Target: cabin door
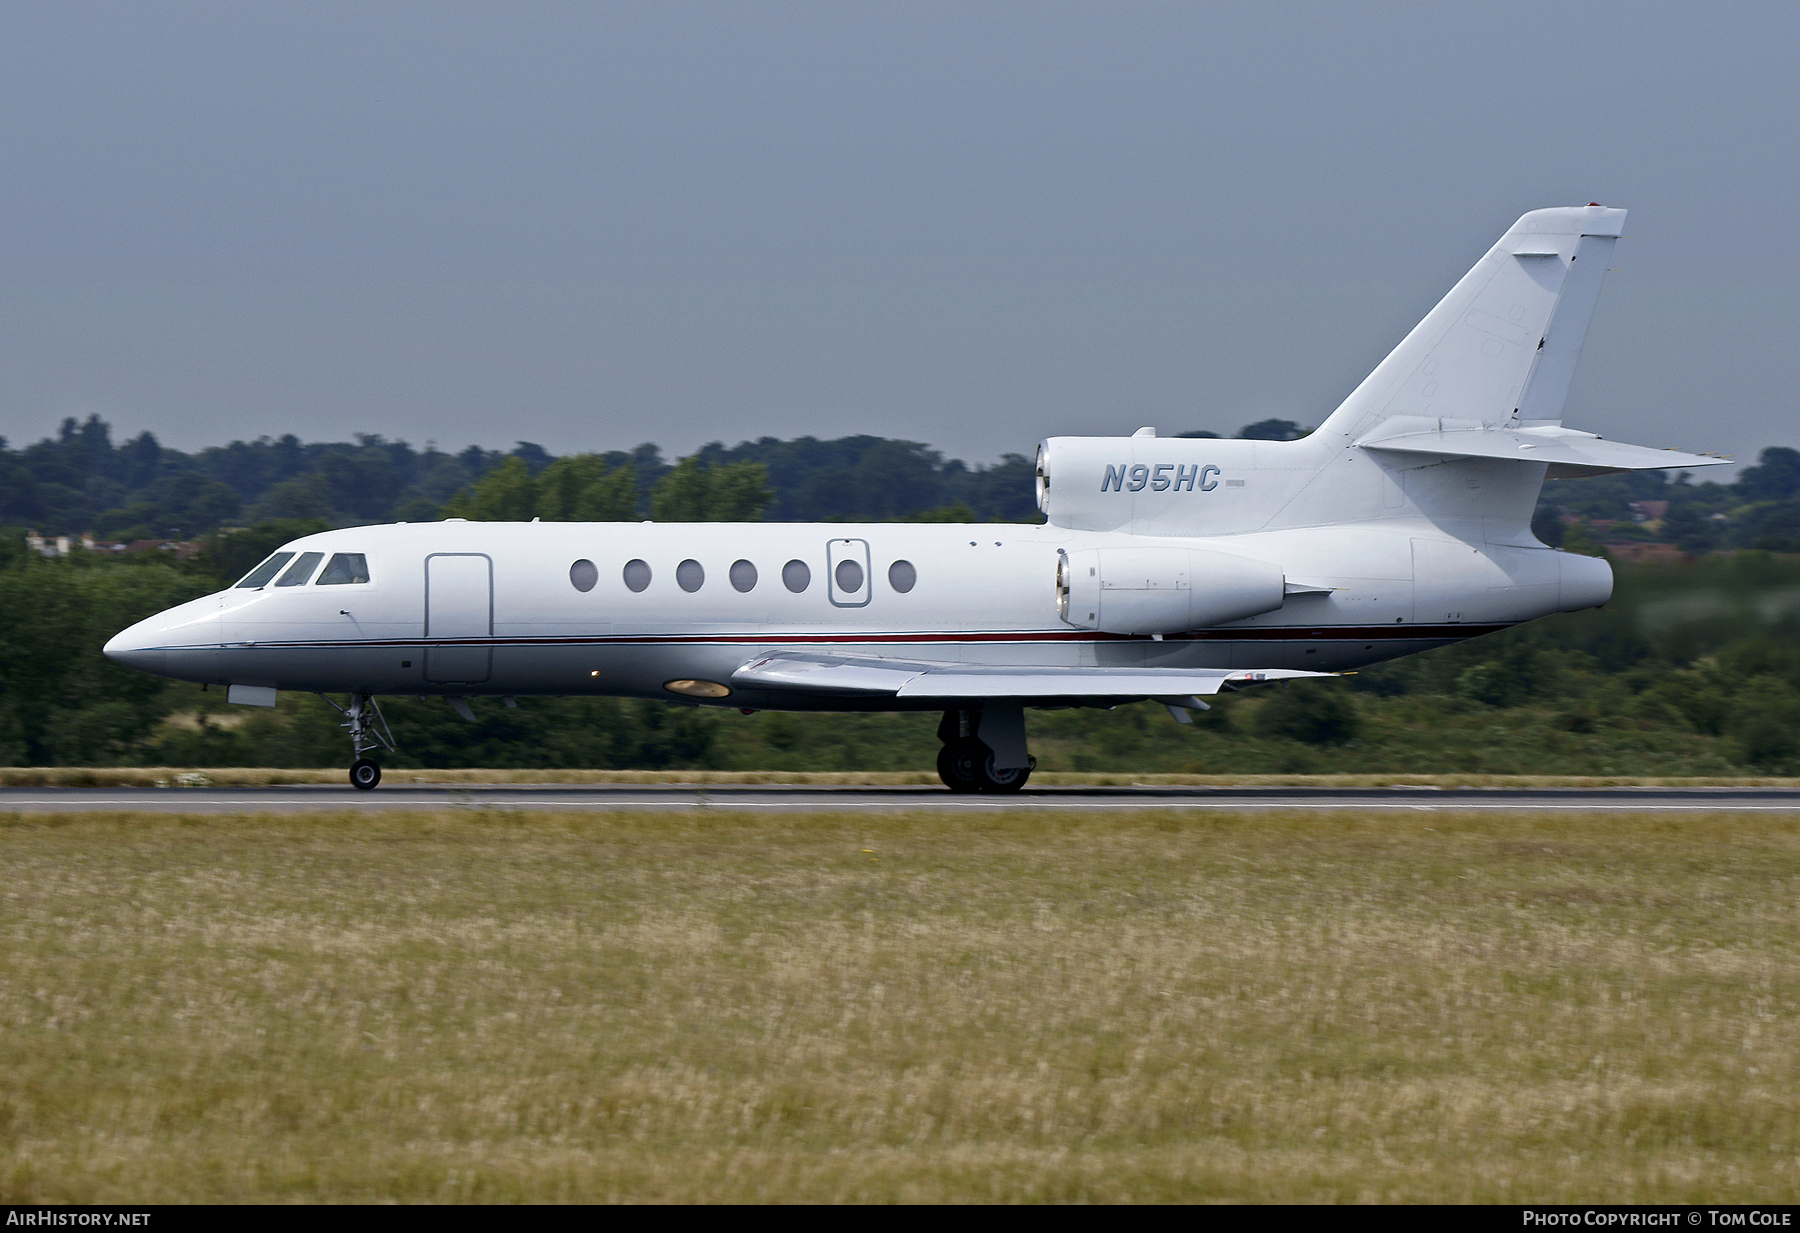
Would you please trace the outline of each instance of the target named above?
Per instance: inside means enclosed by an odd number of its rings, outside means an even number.
[[[870,553],[868,541],[858,538],[840,538],[830,540],[827,545],[828,591],[831,604],[840,607],[862,607],[869,604],[872,592],[870,573]]]
[[[473,684],[487,680],[491,673],[493,610],[492,561],[486,554],[432,554],[426,558],[425,637],[425,677],[428,682]]]

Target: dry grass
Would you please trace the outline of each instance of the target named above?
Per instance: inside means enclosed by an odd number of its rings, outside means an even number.
[[[1800,788],[1800,777],[1689,777],[1383,773],[1375,774],[1239,774],[1036,772],[1031,783],[1041,786],[1377,787],[1420,786],[1443,788],[1754,787]],[[892,772],[860,771],[814,772],[763,771],[526,769],[386,769],[382,781],[391,784],[768,784],[893,786],[939,784],[935,770]],[[259,786],[345,783],[345,772],[342,768],[46,767],[0,767],[0,787],[108,787]]]
[[[1790,1201],[1800,1187],[1800,822],[1772,815],[1482,814],[745,815],[702,809],[680,815],[477,812],[236,818],[119,815],[0,817],[0,1201],[539,1200],[1031,1200]]]

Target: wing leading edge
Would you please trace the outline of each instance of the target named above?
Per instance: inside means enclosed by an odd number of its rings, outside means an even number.
[[[733,683],[745,687],[816,692],[885,694],[908,699],[1128,697],[1185,697],[1216,694],[1224,687],[1274,680],[1328,676],[1333,674],[1289,669],[1152,669],[1038,666],[997,666],[776,651],[747,661],[730,676]]]

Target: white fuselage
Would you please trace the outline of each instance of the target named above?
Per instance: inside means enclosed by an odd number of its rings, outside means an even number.
[[[367,560],[367,583],[237,587],[187,603],[133,626],[107,645],[109,657],[147,670],[197,682],[382,695],[615,695],[694,701],[666,687],[681,679],[728,682],[738,666],[769,651],[804,651],[984,665],[1182,669],[1255,667],[1338,671],[1460,640],[1556,611],[1604,601],[1611,579],[1604,563],[1537,548],[1464,543],[1420,519],[1181,539],[996,524],[431,523],[360,527],[319,533],[286,545],[288,552],[359,553]],[[1145,543],[1211,548],[1279,565],[1295,593],[1275,612],[1157,639],[1076,628],[1057,613],[1058,554]],[[872,710],[943,706],[898,698],[736,687],[711,704],[749,708]],[[628,562],[649,566],[642,590],[626,585]],[[1569,561],[1590,565],[1571,580]]]

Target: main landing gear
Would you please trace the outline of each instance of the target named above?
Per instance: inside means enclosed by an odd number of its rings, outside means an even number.
[[[946,710],[937,732],[943,744],[936,763],[940,779],[954,793],[1004,793],[1020,791],[1027,782],[1036,760],[1027,754],[1021,705],[989,702],[985,707]]]
[[[347,707],[341,707],[323,694],[318,695],[345,716],[345,722],[340,725],[349,731],[354,761],[349,769],[349,781],[358,790],[373,790],[381,781],[381,769],[377,763],[362,755],[380,746],[393,753],[395,746],[391,732],[372,695],[352,692]]]

